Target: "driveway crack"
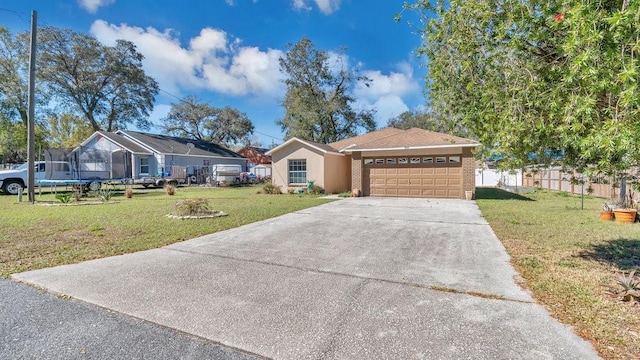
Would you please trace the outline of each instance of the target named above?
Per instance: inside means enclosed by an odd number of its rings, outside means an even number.
[[[417,288],[428,289],[433,291],[460,294],[488,299],[522,303],[535,304],[535,301],[530,301],[517,299],[507,298],[503,296],[494,294],[471,291],[459,290],[440,286],[423,284],[414,282],[372,277],[340,272],[307,267],[290,265],[268,261],[263,261],[236,257],[232,256],[215,254],[209,254],[180,249],[170,248],[162,248],[166,250],[207,257],[212,257],[230,260],[266,265],[322,274],[341,276],[357,279],[365,280],[367,283],[373,281],[390,284],[409,286]]]

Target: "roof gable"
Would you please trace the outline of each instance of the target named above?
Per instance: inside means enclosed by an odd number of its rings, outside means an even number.
[[[284,148],[295,142],[299,143],[316,150],[324,154],[330,154],[344,156],[338,150],[329,145],[301,139],[293,137],[282,144],[266,152],[266,155],[270,156]]]
[[[91,136],[81,143],[79,147],[83,147],[90,143],[93,139],[105,138],[112,143],[130,152],[137,154],[152,154],[149,150],[130,140],[114,132],[95,131]]]

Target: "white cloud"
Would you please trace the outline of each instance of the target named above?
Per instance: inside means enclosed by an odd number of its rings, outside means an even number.
[[[299,10],[303,10],[307,11],[311,10],[311,8],[310,6],[306,4],[305,0],[293,0],[292,5],[294,9]]]
[[[388,120],[410,109],[403,100],[404,97],[418,95],[420,91],[420,87],[417,81],[413,77],[413,69],[409,64],[405,63],[397,64],[398,72],[392,72],[385,74],[376,70],[371,70],[363,71],[362,74],[371,80],[368,87],[363,83],[359,83],[354,91],[354,95],[362,106],[372,107],[376,109],[376,120],[379,126],[385,125]]]
[[[323,14],[330,14],[338,10],[340,5],[341,0],[315,0],[315,2],[318,7]]]
[[[330,14],[338,10],[340,6],[341,0],[312,0],[316,5],[320,11],[322,13],[326,15]],[[308,4],[308,0],[293,0],[292,5],[294,9],[299,10],[309,11],[313,8]]]
[[[362,72],[362,75],[370,79],[371,83],[367,86],[361,82],[355,89],[356,96],[371,99],[375,99],[384,96],[390,95],[405,96],[419,91],[419,86],[417,82],[413,77],[412,68],[404,63],[397,66],[401,72],[391,72],[386,75],[377,70],[367,70]]]
[[[106,6],[113,4],[116,0],[78,0],[78,2],[79,6],[83,8],[88,12],[94,14],[97,12],[98,8]]]
[[[143,64],[146,72],[157,80],[164,91],[177,92],[184,90],[208,90],[223,94],[240,96],[249,94],[261,96],[280,96],[284,93],[279,66],[278,59],[284,55],[282,51],[274,49],[261,50],[255,47],[240,47],[241,39],[230,39],[227,33],[221,30],[210,28],[203,28],[199,34],[188,41],[188,46],[182,46],[177,34],[170,29],[162,31],[149,27],[145,29],[122,24],[118,26],[99,20],[93,23],[90,31],[100,41],[111,46],[118,39],[124,39],[133,42],[144,56]]]

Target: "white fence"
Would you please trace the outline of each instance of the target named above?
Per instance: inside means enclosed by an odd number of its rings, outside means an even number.
[[[476,169],[476,175],[475,180],[476,186],[482,187],[483,186],[488,187],[501,185],[512,186],[522,186],[522,170],[504,171],[500,171],[496,169],[482,169],[478,168],[480,169]]]

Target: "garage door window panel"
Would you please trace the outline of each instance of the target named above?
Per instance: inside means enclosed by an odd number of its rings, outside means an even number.
[[[294,160],[289,160],[288,165],[288,170],[289,184],[294,185],[307,185],[307,168],[306,159],[296,159]]]

